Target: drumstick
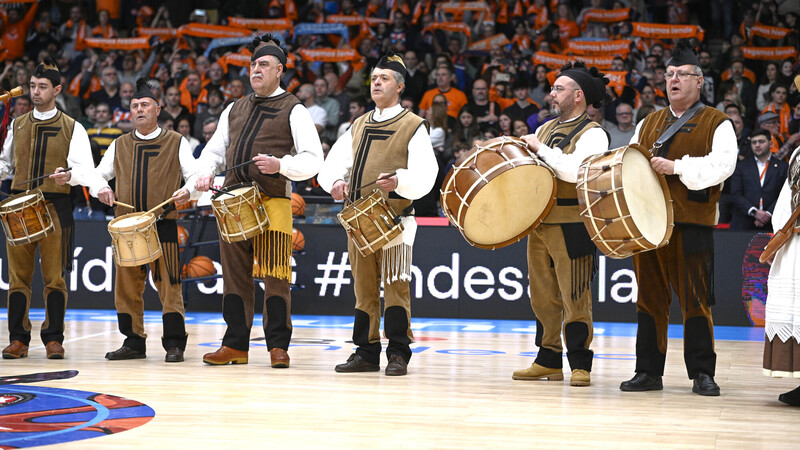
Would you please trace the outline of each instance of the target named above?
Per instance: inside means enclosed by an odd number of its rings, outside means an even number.
[[[371,182],[361,186],[359,189],[363,189],[376,183],[382,180],[384,180],[396,175],[397,172],[393,172],[388,174],[387,174]]]
[[[174,198],[170,197],[170,198],[161,203],[153,208],[146,212],[153,214],[158,210],[173,201],[174,201]]]
[[[257,161],[251,159],[251,160],[245,162],[240,164],[235,165],[217,173],[216,176],[220,176],[228,172],[237,168],[251,164]]]
[[[30,183],[36,181],[47,178],[54,174],[63,173],[71,170],[71,166],[67,168],[63,169],[59,172],[56,172],[52,174],[48,174],[38,177],[25,181],[18,183],[17,184],[17,185],[21,185]]]
[[[114,203],[115,204],[135,210],[136,209],[134,206],[115,200]]]

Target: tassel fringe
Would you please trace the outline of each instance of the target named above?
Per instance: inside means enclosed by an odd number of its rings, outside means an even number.
[[[381,271],[382,281],[384,285],[388,285],[398,281],[411,281],[412,246],[402,243],[401,244],[389,247],[385,247],[381,249],[382,254]]]
[[[291,234],[281,232],[270,229],[254,238],[253,243],[254,258],[253,267],[253,278],[263,278],[268,276],[284,280],[291,280]]]

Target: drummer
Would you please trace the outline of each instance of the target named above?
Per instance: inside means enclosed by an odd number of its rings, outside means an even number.
[[[157,122],[160,112],[159,102],[144,78],[139,78],[130,107],[134,131],[121,136],[109,146],[96,170],[97,177],[90,187],[90,193],[109,206],[115,205],[115,197],[121,202],[134,207],[133,211],[120,203],[114,208],[117,217],[134,212],[149,211],[171,197],[178,205],[200,195],[194,188],[195,179],[194,160],[189,143],[178,133],[160,128]],[[180,272],[176,212],[171,204],[154,211],[155,216],[164,215],[155,225],[162,249],[162,256],[149,264],[162,306],[163,333],[162,346],[166,351],[165,362],[183,362],[187,338]],[[111,361],[146,358],[146,334],[143,321],[143,294],[147,277],[145,266],[125,267],[116,264],[115,299],[119,330],[126,337],[120,349],[106,353],[105,358]],[[110,188],[106,181],[116,177],[115,190]]]
[[[254,93],[239,99],[222,112],[217,129],[199,158],[201,176],[196,184],[199,190],[206,191],[211,187],[215,173],[226,166],[231,167],[249,161],[254,163],[226,172],[224,188],[243,183],[251,185],[254,181],[266,196],[263,203],[270,221],[270,228],[252,239],[231,243],[219,239],[224,286],[222,311],[228,327],[218,350],[204,355],[203,362],[210,364],[247,363],[250,337],[255,307],[253,278],[263,279],[265,286],[264,302],[258,302],[263,309],[263,322],[272,368],[288,368],[290,363],[288,348],[292,332],[290,291],[292,218],[291,209],[291,180],[300,181],[316,176],[323,159],[322,146],[310,114],[295,96],[279,86],[286,62],[286,54],[272,35],[268,34],[251,42],[250,80]]]
[[[591,284],[595,271],[596,248],[586,230],[579,213],[576,185],[580,165],[585,158],[608,151],[609,139],[606,131],[586,115],[587,104],[599,108],[605,98],[605,85],[609,81],[593,67],[589,69],[581,62],[564,66],[552,86],[550,94],[559,118],[541,126],[534,135],[521,136],[531,151],[537,154],[555,172],[557,179],[557,196],[555,204],[539,225],[529,233],[527,252],[530,286],[531,304],[537,320],[536,345],[538,349],[537,357],[531,366],[514,372],[512,378],[516,380],[563,380],[561,331],[563,327],[569,365],[572,370],[570,382],[571,386],[589,386],[593,355],[589,347],[593,337],[593,324],[591,304]]]
[[[672,298],[671,285],[679,300],[684,322],[684,358],[689,378],[693,380],[692,392],[707,396],[720,396],[719,387],[714,380],[716,363],[711,308],[714,303],[713,274],[714,249],[712,228],[717,222],[721,183],[734,172],[738,153],[736,134],[730,118],[712,107],[703,106],[699,97],[705,81],[695,49],[697,42],[681,39],[677,43],[667,64],[666,81],[670,106],[654,113],[638,124],[631,141],[649,148],[675,123],[685,119],[678,132],[660,148],[654,149],[651,165],[656,172],[665,175],[673,204],[675,225],[668,245],[652,251],[633,256],[634,271],[639,284],[637,300],[638,323],[635,377],[620,384],[622,391],[661,390],[667,348],[669,309]]]
[[[380,370],[379,363],[382,348],[379,330],[381,316],[380,305],[380,288],[385,289],[384,332],[389,341],[386,351],[388,362],[385,372],[388,376],[406,375],[408,363],[411,357],[410,343],[414,340],[410,325],[410,289],[412,249],[416,228],[411,201],[420,198],[432,189],[439,168],[430,141],[427,121],[400,106],[400,96],[405,88],[406,67],[400,55],[384,55],[372,71],[370,92],[377,109],[356,119],[351,128],[335,142],[318,176],[320,186],[331,194],[335,200],[349,199],[355,201],[370,194],[374,188],[362,189],[358,187],[378,179],[377,186],[395,212],[402,215],[403,233],[377,252],[363,257],[352,240],[347,243],[356,298],[353,340],[358,347],[346,362],[335,367],[336,372],[363,372]]]
[[[88,135],[81,124],[56,109],[55,98],[62,91],[60,71],[52,59],[46,58],[35,69],[30,80],[30,89],[34,110],[12,120],[0,157],[0,180],[14,173],[11,192],[18,193],[34,189],[43,191],[54,227],[53,231],[37,241],[13,246],[7,243],[7,253],[9,261],[8,318],[10,344],[1,352],[4,359],[27,357],[31,334],[31,323],[28,317],[37,246],[40,254],[40,266],[44,283],[45,319],[40,333],[48,359],[63,359],[64,322],[67,294],[64,273],[72,270],[74,235],[73,207],[70,197],[70,186],[87,184],[93,173],[93,162]],[[49,178],[27,183],[23,181],[51,174]],[[72,169],[62,172],[63,167]]]

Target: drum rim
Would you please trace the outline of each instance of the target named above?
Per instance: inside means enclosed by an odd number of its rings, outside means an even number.
[[[36,190],[21,192],[7,198],[0,203],[0,214],[4,214],[18,211],[33,204],[41,202],[46,203],[43,192],[39,189],[34,189]],[[21,198],[21,196],[32,195],[34,199],[30,199],[11,205],[7,205],[10,201]]]
[[[147,211],[142,212],[135,212],[129,213],[116,217],[109,222],[107,227],[109,232],[125,232],[134,231],[142,228],[145,224],[147,228],[156,223],[156,217],[154,214]],[[148,217],[148,221],[122,227],[121,227],[116,224],[123,219],[133,217],[133,216]]]
[[[244,182],[229,186],[223,188],[213,194],[211,198],[212,201],[223,202],[228,199],[222,200],[218,200],[219,196],[226,194],[233,190],[244,187],[252,187],[256,189],[256,192],[261,193],[261,190],[258,184],[254,180],[250,183]]]

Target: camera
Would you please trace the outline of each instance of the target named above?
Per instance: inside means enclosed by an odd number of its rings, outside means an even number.
[[[500,82],[510,82],[511,79],[511,75],[506,73],[497,73],[495,76],[495,81]]]

